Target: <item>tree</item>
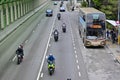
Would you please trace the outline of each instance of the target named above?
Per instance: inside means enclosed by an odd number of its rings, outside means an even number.
[[[116,16],[118,11],[117,7],[118,9],[117,5],[118,7],[118,1],[116,0],[92,0],[92,1],[94,5],[93,7],[94,7],[99,10],[104,12],[106,14],[107,18],[108,19],[112,19],[117,20],[117,16]]]

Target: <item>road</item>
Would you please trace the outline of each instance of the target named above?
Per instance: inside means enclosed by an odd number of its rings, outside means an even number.
[[[37,20],[38,18],[42,19],[40,21],[33,24],[32,26],[36,27],[32,29],[30,35],[25,40],[24,46],[25,54],[23,62],[19,65],[16,65],[16,58],[15,60],[13,56],[11,60],[10,59],[9,65],[4,72],[2,76],[1,74],[0,80],[67,80],[67,78],[71,78],[71,80],[96,80],[94,79],[101,80],[119,80],[120,78],[120,73],[119,68],[120,70],[120,65],[114,62],[111,55],[107,53],[108,51],[107,47],[103,48],[86,48],[84,47],[78,32],[78,11],[71,12],[67,11],[65,12],[61,12],[62,18],[61,20],[57,20],[56,16],[59,11],[59,5],[56,5],[50,4],[49,8],[50,8],[54,9],[54,13],[53,17],[45,17],[45,16],[44,12],[40,14],[44,17],[41,18],[39,16],[35,19]],[[55,63],[56,65],[55,72],[51,77],[48,73],[46,57],[51,53],[54,55],[56,60]],[[54,29],[58,29],[59,33],[59,38],[58,42],[55,42],[52,33]],[[61,26],[63,22],[65,22],[67,26],[67,32],[65,33],[62,32]],[[31,27],[30,27],[23,33],[23,37],[28,32]],[[20,37],[16,43],[18,42],[22,39]],[[29,26],[30,24],[31,23],[27,24]],[[8,52],[9,51],[10,53],[10,50],[6,51]]]

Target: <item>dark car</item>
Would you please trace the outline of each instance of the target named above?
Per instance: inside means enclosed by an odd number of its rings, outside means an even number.
[[[54,2],[54,5],[57,5],[57,2]]]
[[[47,10],[46,11],[46,16],[53,16],[53,10],[49,9]]]

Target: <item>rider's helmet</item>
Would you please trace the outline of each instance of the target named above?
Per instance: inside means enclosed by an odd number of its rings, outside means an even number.
[[[22,45],[19,45],[18,49],[19,48],[23,49],[23,46]]]
[[[49,54],[49,56],[54,56],[51,54]]]

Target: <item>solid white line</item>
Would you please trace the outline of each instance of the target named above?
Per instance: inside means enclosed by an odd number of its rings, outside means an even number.
[[[41,73],[41,79],[43,77],[43,73]]]
[[[49,44],[49,48],[51,45],[52,44]]]
[[[81,77],[81,73],[79,71],[79,77]]]
[[[78,63],[78,60],[76,60],[76,63]]]
[[[39,80],[41,71],[42,71],[43,66],[47,52],[49,43],[50,41],[50,39],[52,32],[55,22],[56,16],[53,21],[52,27],[50,32],[49,37],[46,48],[44,54],[42,62],[37,76],[37,80]]]
[[[53,36],[49,37],[52,38],[52,37]]]
[[[13,61],[15,61],[16,57],[16,54],[12,60]]]
[[[78,71],[80,69],[79,65],[77,65]]]

